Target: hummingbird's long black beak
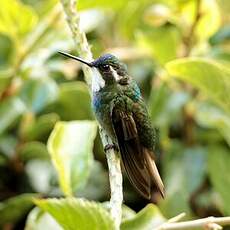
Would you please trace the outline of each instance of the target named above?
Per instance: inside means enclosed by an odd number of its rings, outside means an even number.
[[[89,67],[93,67],[93,65],[91,63],[84,60],[78,57],[72,55],[64,52],[59,51],[57,52],[65,56],[73,59],[85,64],[89,66]]]

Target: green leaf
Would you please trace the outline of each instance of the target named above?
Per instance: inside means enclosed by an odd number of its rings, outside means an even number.
[[[26,162],[33,159],[49,159],[49,154],[46,145],[41,142],[35,141],[31,141],[33,142],[27,142],[21,146],[20,147],[18,150],[18,153],[20,157],[20,159]]]
[[[45,2],[41,1],[31,0],[25,0],[27,1],[23,1],[26,2],[28,4],[32,5],[33,9],[37,12],[40,17],[41,18],[45,17],[55,6],[58,2],[58,0],[46,0]]]
[[[199,21],[198,22],[197,26],[195,29],[195,33],[197,36],[199,38],[203,40],[207,39],[208,38],[212,35],[219,29],[221,22],[221,15],[220,13],[218,4],[216,0],[203,0],[201,3],[201,8],[200,10],[202,15]],[[192,2],[197,2],[195,1],[194,1]]]
[[[86,84],[78,81],[78,82],[65,83],[60,85],[60,93],[58,101],[50,110],[54,111],[60,115],[61,119],[66,120],[78,120],[89,119],[93,119],[93,116],[91,106],[91,100],[88,88]],[[78,99],[81,98],[81,100]]]
[[[214,59],[219,62],[226,66],[228,68],[230,68],[230,51],[224,48],[224,45],[223,47],[219,46],[215,46],[211,48],[207,54],[207,57],[211,57],[209,58]]]
[[[141,48],[144,49],[149,52],[151,56],[162,65],[171,60],[175,59],[177,55],[177,51],[180,40],[180,36],[177,28],[171,25],[167,25],[157,28],[152,28],[148,31],[143,32],[139,32],[137,35],[137,40]]]
[[[25,48],[29,48],[29,52],[26,57],[23,61],[23,65],[21,66],[21,70],[29,72],[30,77],[37,78],[41,76],[49,76],[50,72],[52,69],[49,63],[53,61],[49,58],[58,52],[58,50],[70,50],[73,46],[72,40],[65,20],[61,15],[61,9],[54,6],[45,16],[41,18],[36,26],[31,33],[29,33],[24,43],[28,46]],[[41,3],[43,8],[45,3]],[[47,52],[44,55],[44,50]],[[62,33],[59,33],[61,29]],[[47,0],[46,3],[49,1]]]
[[[80,1],[78,5],[78,9],[83,10],[83,9],[94,8],[111,8],[115,10],[117,9],[117,10],[119,9],[129,2],[129,1],[118,0],[116,1],[111,2],[102,0],[93,1],[91,0],[87,0],[83,1]]]
[[[145,2],[135,1],[122,1],[127,4],[124,4],[119,10],[119,17],[116,17],[116,22],[117,32],[121,34],[121,36],[124,36],[130,39],[133,39],[136,34],[136,32],[138,29],[138,28],[142,29],[143,25],[143,22],[142,22],[144,11],[146,6]]]
[[[187,201],[192,193],[198,188],[204,179],[206,171],[206,161],[207,153],[205,148],[198,146],[187,148],[181,144],[176,142],[172,142],[172,144],[167,151],[163,160],[163,180],[165,184],[166,190],[166,198],[160,202],[160,207],[162,211],[167,217],[171,217],[177,215],[178,213],[185,212],[188,214],[190,213],[190,209]]]
[[[1,69],[3,67],[7,68],[9,65],[10,59],[13,53],[13,51],[14,49],[12,40],[6,35],[0,33],[0,51],[1,49],[0,58],[0,65]],[[1,88],[3,88],[1,84],[2,83],[2,79],[3,71],[1,71],[0,74],[0,91],[1,93]]]
[[[71,122],[57,122],[54,129],[51,134],[48,141],[48,149],[51,155],[52,160],[56,169],[57,169],[59,177],[60,185],[65,195],[71,195],[78,187],[82,187],[85,183],[87,181],[92,164],[93,160],[92,150],[95,137],[96,137],[97,127],[96,122],[92,121],[75,121]]]
[[[157,3],[159,4],[154,4],[152,5],[145,11],[144,16],[145,22],[146,22],[151,25],[155,27],[158,27],[163,25],[169,21],[172,16],[172,13],[170,8],[165,4]]]
[[[46,114],[42,115],[36,120],[22,131],[23,133],[22,132],[23,139],[28,141],[39,140],[37,141],[47,140],[48,137],[55,124],[59,119],[59,117],[58,115],[54,113],[49,113],[51,114]]]
[[[4,201],[5,202],[0,202],[0,217],[1,215],[0,222],[0,226],[7,223],[11,223],[11,224],[16,222],[21,218],[25,216],[28,211],[32,208],[33,204],[33,198],[38,197],[38,195],[36,194],[25,194],[27,193],[20,195],[17,196]]]
[[[208,171],[211,181],[211,182],[214,187],[215,191],[217,191],[220,195],[222,202],[223,212],[227,214],[225,215],[230,215],[230,205],[229,207],[230,201],[230,195],[229,197],[230,191],[230,181],[229,172],[230,158],[230,154],[229,149],[227,149],[221,146],[213,146],[209,148],[208,161]]]
[[[184,191],[178,190],[174,195],[170,196],[166,196],[166,199],[160,202],[159,207],[162,213],[168,218],[174,217],[175,216],[179,213],[185,212],[187,216],[188,217],[192,216],[190,207],[188,202],[188,198]]]
[[[216,45],[224,42],[225,41],[229,40],[230,38],[230,25],[226,25],[222,27],[222,29],[221,27],[219,31],[210,38],[210,41],[211,45]]]
[[[83,188],[79,188],[77,191],[76,196],[79,197],[83,197],[90,200],[105,200],[105,199],[108,195],[109,182],[108,177],[108,173],[100,161],[94,160],[93,163],[90,173],[89,178],[86,184]]]
[[[25,166],[25,171],[29,180],[30,184],[34,190],[35,191],[44,194],[54,195],[51,193],[53,192],[57,192],[54,194],[55,196],[57,194],[58,184],[57,180],[57,176],[54,168],[50,161],[38,159],[34,159],[29,161],[28,161]],[[61,193],[59,192],[58,196]]]
[[[136,216],[136,212],[124,204],[122,206],[122,222],[129,220],[135,217]]]
[[[18,143],[18,141],[16,137],[12,135],[3,135],[1,136],[0,137],[0,152],[6,156],[7,156],[8,159],[11,159],[15,157],[15,149]]]
[[[55,220],[62,226],[64,230],[89,230],[87,229],[94,230],[98,229],[105,230],[111,230],[115,229],[113,221],[111,217],[107,211],[103,208],[101,204],[94,202],[90,202],[86,200],[73,198],[68,198],[64,199],[58,199],[36,200],[35,203],[43,210],[47,212],[54,217]]]
[[[28,110],[31,111],[38,113],[39,112],[46,106],[50,103],[55,101],[57,99],[58,93],[58,87],[54,80],[53,80],[49,78],[42,78],[40,79],[30,79],[24,82],[24,83],[19,95],[22,100],[24,101],[27,106]]]
[[[103,22],[106,18],[105,13],[104,15],[102,11],[94,10],[96,9],[92,9],[90,10],[84,11],[80,13],[80,16],[81,20],[80,25],[82,29],[85,33],[88,33],[95,30],[95,29],[100,27]]]
[[[180,117],[181,109],[189,99],[190,98],[188,94],[188,93],[181,91],[177,91],[173,92],[171,91],[166,83],[162,83],[158,88],[153,88],[150,96],[149,103],[149,109],[151,118],[154,124],[158,126],[159,127],[163,127],[169,125],[176,120],[181,118]]]
[[[222,65],[217,62],[211,60],[200,58],[183,58],[185,59],[180,59],[167,63],[166,67],[170,75],[178,78],[191,84],[198,89],[203,93],[210,98],[217,104],[230,114],[230,73],[229,69]]]
[[[28,6],[27,6],[19,1],[15,0],[7,1],[9,0],[1,0],[0,17],[0,32],[3,33],[7,34],[12,37],[15,38],[20,38],[24,36],[34,28],[37,23],[38,18],[36,14],[32,8]]]
[[[185,192],[186,190],[186,194],[188,195],[195,191],[197,187],[201,184],[205,175],[206,161],[206,149],[198,146],[194,146],[194,147],[184,149],[183,152],[174,153],[173,159],[170,159],[172,160],[168,162],[168,168],[165,169],[166,174],[167,173],[165,182],[167,185],[171,185],[171,187],[168,186],[168,188],[167,192],[170,193],[174,193],[177,185],[179,189],[180,188],[182,187]],[[176,184],[172,187],[173,184],[169,184],[174,182],[176,181]],[[176,166],[176,168],[173,167]]]
[[[63,229],[55,220],[51,215],[47,213],[42,211],[37,207],[33,208],[35,209],[32,209],[27,218],[25,229],[26,230],[42,230],[46,229],[55,230],[61,230]]]
[[[25,110],[25,106],[22,100],[17,97],[12,97],[5,100],[4,101],[0,106],[0,118],[1,116],[0,123],[0,134],[1,134],[13,124],[22,114]]]
[[[0,167],[2,167],[8,164],[8,162],[6,158],[4,156],[0,154]]]
[[[133,217],[126,220],[121,224],[121,230],[151,230],[153,229],[164,222],[165,220],[165,219],[162,215],[157,207],[158,206],[152,205],[154,204],[149,204],[143,209],[139,212]]]
[[[230,147],[230,118],[228,114],[220,108],[216,106],[209,103],[200,103],[196,105],[196,113],[194,113],[195,117],[195,119],[198,123],[200,125],[204,127],[212,128],[216,128],[225,139],[229,145]]]
[[[7,86],[9,86],[10,83],[12,78],[12,69],[6,69],[4,70],[0,70],[0,94],[5,90]]]
[[[212,35],[218,30],[221,23],[221,15],[220,13],[218,4],[216,0],[202,0],[200,3],[199,9],[200,17],[194,29],[194,34],[198,40],[204,41]],[[193,25],[196,19],[197,9],[197,1],[192,0],[190,1],[183,1],[178,0],[180,1],[170,1],[173,2],[177,2],[177,10],[181,12],[180,13],[176,12],[173,18],[175,22],[175,16],[177,19],[177,23],[181,27],[186,31]]]

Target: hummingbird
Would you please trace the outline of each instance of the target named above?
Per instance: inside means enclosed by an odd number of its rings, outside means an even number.
[[[93,77],[92,90],[93,93],[92,104],[95,115],[102,128],[106,131],[107,135],[111,138],[113,145],[109,145],[105,147],[105,151],[111,148],[117,149],[120,155],[121,161],[129,180],[134,187],[141,195],[147,199],[151,199],[154,187],[155,186],[164,198],[164,186],[154,160],[154,150],[156,135],[155,130],[152,126],[150,118],[148,114],[147,108],[141,94],[140,89],[135,81],[128,73],[126,65],[119,60],[118,58],[111,54],[106,54],[91,62],[89,62],[80,58],[64,52],[59,52],[60,54],[76,60],[86,65],[91,68],[96,68],[98,74]]]

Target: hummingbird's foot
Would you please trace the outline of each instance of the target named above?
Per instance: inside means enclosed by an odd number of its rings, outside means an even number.
[[[113,150],[118,151],[119,150],[117,145],[115,144],[107,144],[104,149],[105,152],[110,151],[108,150],[115,149]]]

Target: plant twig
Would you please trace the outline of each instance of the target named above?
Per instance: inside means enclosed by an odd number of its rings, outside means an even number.
[[[197,219],[199,220],[186,221],[175,223],[166,222],[155,229],[156,230],[191,230],[200,229],[215,230],[222,229],[222,226],[230,225],[230,217],[206,217],[208,218]]]
[[[109,174],[111,194],[110,205],[110,210],[111,214],[114,219],[117,230],[119,228],[121,220],[123,195],[122,188],[122,177],[120,164],[120,160],[118,155],[113,149],[109,149],[111,150],[106,151],[106,155],[109,169]],[[77,53],[78,51],[79,55],[87,60],[92,60],[92,55],[85,33],[81,29],[79,25],[79,19],[80,21],[79,15],[76,10],[76,0],[60,0],[62,4],[66,17],[69,26],[72,32],[74,42],[75,42]],[[91,89],[92,80],[94,73],[92,69],[86,66],[83,66],[83,70],[87,84]],[[105,146],[112,143],[110,139],[102,128],[100,128],[100,134],[104,148],[105,150]]]
[[[62,4],[70,30],[71,30],[73,39],[74,41],[76,50],[79,55],[83,58],[89,61],[93,61],[93,57],[85,34],[80,27],[80,20],[79,15],[77,12],[76,7],[77,1],[75,0],[60,0]],[[84,65],[83,67],[83,71],[85,76],[85,79],[89,87],[91,88],[93,73],[92,69]]]
[[[120,159],[118,155],[119,154],[114,153],[114,149],[110,149],[106,151],[107,160],[108,164],[109,172],[110,187],[111,193],[110,205],[111,215],[114,219],[116,222],[116,226],[119,227],[120,225],[122,214],[122,210],[121,210],[123,198],[122,187],[122,176],[121,172]],[[100,129],[100,133],[103,145],[104,147],[108,144],[112,144],[111,140],[101,128]]]
[[[193,23],[192,26],[191,26],[187,36],[186,36],[184,40],[185,46],[185,52],[184,56],[186,57],[190,55],[191,49],[193,45],[194,33],[200,19],[202,14],[201,13],[201,6],[202,0],[196,0],[196,1],[195,18]]]
[[[172,223],[177,222],[183,218],[183,216],[184,218],[186,214],[184,212],[182,213],[181,213],[178,215],[168,220],[167,223]]]
[[[197,26],[201,17],[201,6],[202,0],[196,0],[195,18],[194,19],[193,23],[190,28],[188,32],[187,36],[184,37],[184,57],[188,57],[190,55],[192,47],[193,47],[194,43],[194,34]],[[183,125],[184,139],[187,145],[193,145],[195,141],[194,132],[194,119],[193,112],[187,105],[183,107],[183,116],[184,120]],[[189,88],[189,86],[188,85],[183,83],[184,88],[188,90]],[[194,92],[196,91],[192,91],[192,95]]]

